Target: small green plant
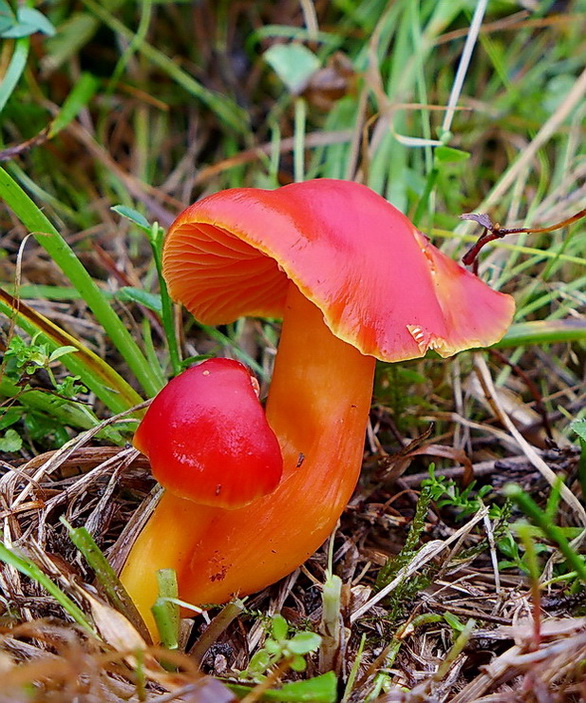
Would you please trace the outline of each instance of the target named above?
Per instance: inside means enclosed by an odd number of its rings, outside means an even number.
[[[26,37],[39,32],[48,36],[53,36],[56,30],[52,23],[40,12],[34,8],[23,5],[14,13],[10,5],[4,0],[0,0],[0,38],[5,39],[16,39]]]
[[[68,345],[57,348],[51,351],[47,343],[38,341],[38,335],[33,336],[29,344],[20,337],[15,334],[11,339],[5,354],[5,371],[9,378],[20,384],[27,383],[38,371],[42,370],[46,372],[53,387],[53,392],[65,398],[73,398],[81,393],[87,393],[87,388],[78,382],[81,377],[68,375],[62,380],[58,381],[51,366],[65,355],[78,352],[76,348]]]
[[[46,342],[39,341],[38,335],[34,335],[29,343],[19,336],[13,334],[5,352],[3,370],[3,389],[12,383],[18,397],[31,393],[31,381],[40,371],[45,372],[51,387],[32,392],[37,394],[44,393],[50,397],[52,410],[56,411],[60,408],[67,413],[66,405],[77,404],[78,413],[89,420],[88,410],[77,400],[77,396],[88,392],[87,388],[79,382],[81,377],[74,375],[67,375],[60,379],[55,376],[54,367],[62,358],[77,351],[75,347],[65,345],[52,350]],[[0,409],[0,430],[10,427],[22,419],[27,435],[34,441],[40,441],[51,446],[59,447],[70,438],[63,424],[55,422],[56,412],[47,414],[36,408],[22,406],[14,401],[3,405]],[[0,439],[0,451],[15,452],[22,448],[24,438],[12,427]]]
[[[496,542],[498,550],[506,558],[498,561],[499,569],[516,568],[528,575],[530,571],[530,566],[527,560],[527,555],[519,543],[515,535],[508,529]],[[542,543],[534,543],[534,553],[539,554],[547,551],[547,546]]]
[[[430,469],[430,478],[423,481],[422,485],[429,488],[437,509],[448,507],[456,511],[456,520],[460,521],[478,511],[484,504],[485,500],[493,490],[490,485],[485,485],[476,490],[477,482],[472,482],[462,490],[454,480],[441,476],[436,476],[433,465]],[[489,518],[493,524],[495,541],[498,552],[505,558],[498,561],[499,569],[505,569],[516,568],[523,572],[528,574],[528,566],[525,553],[511,529],[510,520],[511,504],[508,500],[502,505],[494,503],[489,506]],[[548,549],[545,544],[536,544],[535,548],[538,554]],[[486,545],[484,541],[473,550],[480,551],[485,549]]]
[[[402,568],[406,566],[416,555],[419,549],[419,542],[425,528],[426,518],[431,502],[431,493],[428,487],[423,487],[418,500],[412,522],[405,542],[399,554],[390,557],[380,570],[377,576],[375,587],[377,591],[382,589],[394,579]],[[403,580],[391,593],[385,601],[388,611],[387,621],[393,623],[398,618],[402,617],[409,603],[423,590],[428,586],[436,571],[434,567],[426,564],[419,573]]]
[[[404,545],[399,554],[389,558],[386,563],[380,570],[377,576],[376,585],[378,591],[392,581],[401,568],[405,566],[415,555],[417,552],[419,541],[425,527],[425,520],[432,498],[431,490],[427,487],[423,486],[422,490],[419,496],[414,516]],[[394,599],[397,595],[397,602],[401,603],[403,594],[408,581],[400,586],[392,597]]]
[[[306,655],[317,651],[321,643],[321,638],[318,634],[308,631],[300,631],[289,637],[289,625],[282,615],[276,615],[271,618],[270,629],[271,637],[267,638],[262,648],[252,656],[248,668],[240,674],[244,678],[260,681],[264,680],[267,670],[274,666],[279,665],[286,669],[290,668],[296,672],[304,671],[306,667]]]
[[[436,476],[433,464],[429,469],[430,478],[423,481],[422,486],[429,491],[432,500],[439,509],[450,507],[457,511],[457,519],[461,520],[466,517],[475,513],[483,506],[485,497],[491,492],[492,487],[488,485],[483,486],[476,490],[476,482],[472,482],[462,490],[455,481],[444,476]]]

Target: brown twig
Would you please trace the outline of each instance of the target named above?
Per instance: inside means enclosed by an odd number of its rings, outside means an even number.
[[[467,213],[460,215],[460,219],[474,221],[483,227],[484,231],[477,241],[465,254],[462,258],[462,262],[467,266],[477,267],[477,258],[481,250],[486,244],[497,239],[501,239],[507,235],[511,234],[530,233],[542,233],[554,231],[570,225],[582,218],[586,217],[586,210],[585,208],[572,216],[558,223],[547,227],[531,228],[504,228],[498,223],[493,223],[489,215],[482,213],[478,214],[474,213]]]
[[[42,144],[47,141],[51,125],[49,124],[38,133],[29,139],[19,144],[8,147],[0,151],[0,162],[9,161],[25,153],[33,148]]]

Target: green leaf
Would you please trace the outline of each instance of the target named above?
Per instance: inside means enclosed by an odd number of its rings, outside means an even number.
[[[0,451],[9,453],[14,452],[18,452],[22,447],[22,439],[18,433],[13,429],[8,429],[0,440]]]
[[[14,22],[15,20],[14,14],[10,5],[6,0],[0,0],[0,18],[6,17],[11,18]]]
[[[265,651],[272,655],[276,656],[282,654],[282,647],[281,643],[269,637],[265,642],[264,647]]]
[[[19,421],[22,417],[24,413],[24,408],[21,406],[15,406],[13,405],[7,409],[4,405],[0,414],[0,431],[5,429],[9,427]],[[0,389],[1,392],[1,386]]]
[[[19,23],[10,26],[4,30],[0,33],[0,37],[4,39],[16,39],[28,37],[35,33],[36,29],[32,26],[27,24]]]
[[[435,159],[437,163],[457,163],[466,161],[470,158],[471,154],[467,152],[447,146],[443,145],[436,147],[434,153]]]
[[[16,22],[0,33],[3,38],[22,38],[39,32],[52,37],[56,32],[55,28],[45,15],[33,8],[27,7],[20,7],[17,12]]]
[[[570,428],[583,440],[586,441],[586,420],[575,420],[570,424]]]
[[[287,622],[283,616],[279,615],[275,615],[272,619],[272,624],[271,628],[272,634],[275,640],[279,641],[285,639],[287,635],[289,627]]]
[[[28,24],[35,27],[35,32],[40,32],[48,36],[54,36],[56,32],[55,27],[47,17],[35,8],[23,6],[18,9],[17,14],[17,18],[19,22]]]
[[[67,398],[73,398],[81,393],[88,393],[88,388],[77,382],[81,380],[79,376],[66,376],[62,381],[56,384],[55,389],[56,393]]]
[[[295,655],[292,659],[290,663],[291,668],[293,671],[300,672],[305,671],[307,665],[305,660],[303,656],[299,655]]]
[[[51,124],[49,132],[49,138],[53,137],[75,119],[78,114],[90,101],[96,92],[99,82],[97,78],[89,73],[82,73],[75,85],[65,100],[58,114]]]
[[[12,18],[0,15],[0,36],[3,36],[5,32],[9,30],[14,24],[14,20]]]
[[[279,691],[273,691],[269,699],[292,703],[334,703],[337,699],[337,680],[333,671],[307,680],[294,682],[285,684]]]
[[[54,418],[44,415],[33,413],[28,413],[24,419],[24,425],[27,433],[33,441],[43,442],[46,446],[56,449],[61,447],[70,440],[70,435],[65,427],[55,422]]]
[[[267,650],[261,649],[253,655],[246,670],[249,675],[253,676],[257,676],[264,673],[270,665],[272,660]]]
[[[0,0],[0,35],[6,30],[16,24],[16,18],[13,13],[11,8],[4,0]]]
[[[123,302],[132,302],[137,303],[159,314],[162,312],[162,304],[160,295],[151,293],[139,288],[126,286],[119,289],[115,294],[115,298]]]
[[[79,351],[76,347],[68,345],[55,349],[50,355],[48,359],[49,363],[54,361],[65,355]]]
[[[448,624],[455,632],[460,633],[464,628],[464,623],[455,615],[448,611],[448,612],[444,613],[444,619]]]
[[[320,61],[314,53],[301,44],[294,42],[290,44],[275,44],[266,51],[263,56],[292,94],[297,95],[303,92],[310,78],[320,66]]]
[[[293,682],[283,685],[281,689],[264,691],[261,700],[266,701],[276,701],[282,703],[337,703],[337,679],[333,671],[307,680]],[[243,698],[252,691],[249,686],[234,684],[227,684],[228,688]]]
[[[287,647],[292,653],[301,655],[308,654],[318,649],[321,643],[321,638],[318,634],[311,632],[299,632],[287,643]]]
[[[0,82],[0,112],[2,111],[12,94],[21,77],[26,65],[30,46],[30,39],[25,37],[16,41],[13,52],[8,65]]]
[[[124,218],[132,222],[137,226],[148,234],[151,234],[151,226],[147,219],[139,212],[132,208],[122,205],[117,205],[110,208],[115,212]]]

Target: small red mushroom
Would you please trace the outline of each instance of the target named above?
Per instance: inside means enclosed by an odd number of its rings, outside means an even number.
[[[282,475],[282,459],[278,441],[270,428],[258,399],[258,382],[242,364],[233,360],[220,358],[208,360],[185,371],[168,383],[152,402],[134,437],[133,444],[149,458],[154,478],[173,495],[199,504],[230,509],[239,508],[274,490]]]
[[[179,576],[190,569],[193,550],[193,537],[207,526],[217,509],[236,510],[275,490],[281,478],[283,463],[278,440],[269,426],[258,398],[259,388],[256,378],[238,361],[219,358],[208,360],[183,372],[168,383],[151,403],[134,436],[133,444],[149,458],[153,475],[165,490],[135,545],[123,574],[125,585],[135,597],[151,633],[156,637],[156,629],[149,609],[153,602],[144,602],[139,596],[147,586],[149,599],[152,593],[155,564],[162,559],[176,570]]]
[[[311,555],[330,534],[355,487],[361,466],[376,358],[391,362],[424,356],[429,348],[446,357],[466,348],[488,346],[501,339],[511,321],[515,305],[509,296],[498,293],[435,248],[403,214],[367,187],[351,182],[324,179],[289,185],[273,191],[243,188],[224,191],[200,200],[180,214],[169,230],[164,252],[164,274],[172,296],[206,324],[228,323],[244,315],[283,317],[282,331],[266,408],[266,417],[279,442],[283,458],[283,478],[274,491],[236,510],[207,507],[189,508],[166,515],[165,529],[147,522],[125,565],[122,579],[145,617],[156,596],[155,568],[177,567],[180,597],[195,604],[224,602],[234,594],[254,593],[289,573]],[[182,560],[161,544],[173,545],[180,540]]]

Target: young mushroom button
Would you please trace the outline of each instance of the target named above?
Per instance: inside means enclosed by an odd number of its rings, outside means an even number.
[[[501,339],[512,319],[514,304],[511,297],[494,291],[434,247],[398,210],[365,186],[350,182],[322,179],[283,187],[273,191],[243,188],[224,191],[201,200],[185,210],[171,226],[164,249],[164,273],[172,298],[183,303],[199,321],[208,324],[226,324],[244,315],[283,317],[282,331],[266,408],[266,417],[280,444],[283,460],[283,477],[275,490],[238,509],[201,506],[167,516],[166,533],[147,524],[126,562],[122,578],[144,615],[156,597],[155,568],[177,568],[181,599],[198,604],[223,602],[235,594],[250,594],[288,574],[310,556],[329,535],[352,493],[360,470],[376,358],[392,362],[423,356],[429,348],[446,357],[466,348],[488,346]],[[188,531],[171,550],[161,548],[161,540]]]
[[[212,359],[189,369],[170,381],[152,402],[134,437],[134,445],[149,458],[153,475],[171,494],[198,504],[233,509],[241,507],[274,490],[282,475],[282,459],[279,444],[267,421],[258,399],[258,382],[240,362],[227,359]]]

